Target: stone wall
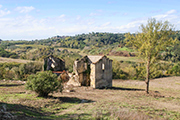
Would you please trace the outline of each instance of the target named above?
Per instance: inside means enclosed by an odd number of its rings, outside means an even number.
[[[95,88],[110,87],[112,87],[112,60],[107,59],[109,58],[103,57],[100,61],[95,64],[95,74],[96,72],[95,77]]]
[[[96,88],[96,80],[95,75],[96,77],[96,72],[95,68],[96,68],[95,64],[91,64],[90,69],[91,67],[90,80],[90,86],[94,88]]]

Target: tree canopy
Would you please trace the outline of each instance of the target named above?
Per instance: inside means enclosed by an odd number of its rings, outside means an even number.
[[[140,28],[141,31],[136,34],[133,34],[133,35],[129,33],[125,35],[128,44],[138,51],[138,55],[144,60],[146,67],[146,81],[145,81],[147,85],[146,92],[149,93],[149,82],[150,70],[153,64],[154,63],[156,62],[158,55],[159,52],[162,51],[166,50],[167,47],[173,45],[176,41],[178,39],[174,39],[171,36],[175,34],[173,25],[172,25],[167,21],[164,22],[160,21],[155,20],[157,19],[152,18],[147,21],[147,25],[141,25]]]

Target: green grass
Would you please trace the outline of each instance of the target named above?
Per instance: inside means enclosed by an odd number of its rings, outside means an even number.
[[[115,50],[118,52],[119,51],[123,51],[134,52],[134,50],[126,47],[122,47],[122,48],[119,47]]]
[[[78,49],[67,48],[63,48],[61,47],[56,49],[60,49],[64,50],[65,49],[69,51],[76,52],[80,52],[82,50]]]
[[[40,48],[45,47],[47,46],[41,45],[34,45],[36,44],[30,45],[23,44],[21,45],[17,45],[15,46],[23,47],[27,47]]]
[[[142,60],[137,57],[130,57],[116,56],[109,56],[107,57],[113,60],[120,61],[126,61],[137,62],[141,62]]]
[[[180,85],[180,83],[175,83],[178,85]]]
[[[30,100],[34,100],[34,98],[32,94],[15,94],[11,93],[8,93],[4,94],[0,94],[0,101],[5,102],[11,102],[15,100],[21,100],[19,99],[23,100],[21,99]],[[37,98],[36,97],[36,99],[37,99]]]

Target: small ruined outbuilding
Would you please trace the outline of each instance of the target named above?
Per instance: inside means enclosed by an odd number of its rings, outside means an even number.
[[[68,83],[69,84],[73,84],[81,86],[90,86],[94,88],[111,87],[112,87],[112,60],[103,55],[104,56],[86,56],[79,60],[76,60],[74,63],[73,68],[74,74],[75,72],[74,79],[72,76]],[[73,82],[71,81],[76,80]]]
[[[51,55],[49,56],[44,59],[44,71],[48,70],[55,71],[61,71],[65,70],[65,64],[64,60],[61,59],[53,56],[54,55]]]

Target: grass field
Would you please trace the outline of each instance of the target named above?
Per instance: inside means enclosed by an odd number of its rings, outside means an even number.
[[[41,45],[34,45],[36,44],[29,45],[24,44],[20,45],[16,45],[16,46],[23,47],[27,47],[40,48],[45,47],[47,46]]]
[[[81,119],[108,120],[149,120],[176,120],[180,119],[180,77],[168,77],[166,78],[155,79],[150,81],[150,94],[147,95],[144,90],[145,89],[145,85],[144,81],[126,80],[127,81],[119,80],[113,80],[113,89],[95,89],[88,87],[75,87],[71,86],[68,88],[64,89],[63,93],[58,93],[50,94],[50,97],[46,98],[37,97],[35,93],[30,91],[25,90],[24,82],[19,81],[0,81],[0,108],[5,105],[8,113],[9,111],[15,118],[19,120],[24,119],[32,120],[37,119],[58,119],[62,120]],[[73,92],[69,92],[66,90],[73,90]]]
[[[137,62],[141,62],[142,60],[140,58],[136,57],[130,57],[116,56],[109,56],[107,57],[113,60],[120,61],[128,61]]]
[[[125,47],[121,47],[123,48],[119,47],[115,50],[118,51],[124,51],[133,52],[135,50]]]
[[[28,47],[39,48],[48,47],[44,45],[28,45],[24,44],[22,45],[17,45],[15,46],[24,47]],[[70,51],[76,52],[80,52],[80,49],[76,49],[66,48],[59,47],[58,49],[63,49],[61,50],[66,49]]]
[[[4,62],[10,63],[11,62],[22,63],[33,62],[31,60],[27,60],[19,59],[14,59],[10,58],[0,57],[0,63],[6,63]]]

